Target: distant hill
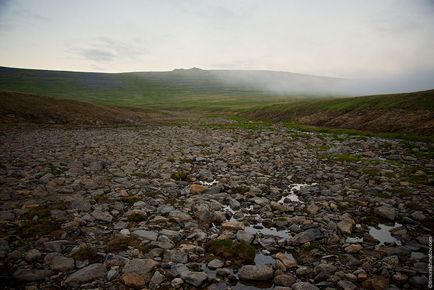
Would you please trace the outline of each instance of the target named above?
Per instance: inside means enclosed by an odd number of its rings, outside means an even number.
[[[295,122],[300,124],[334,128],[355,129],[366,131],[381,132],[402,132],[422,134],[426,135],[434,134],[434,90],[407,93],[369,96],[338,99],[318,100],[307,100],[282,103],[258,107],[245,113],[251,118],[267,120]]]
[[[107,104],[127,106],[167,106],[194,107],[206,102],[216,105],[221,104],[226,105],[232,102],[253,102],[258,104],[290,97],[298,98],[308,96],[333,96],[342,94],[343,79],[298,74],[289,72],[263,71],[223,70],[181,69],[165,72],[100,73],[75,72],[23,69],[0,67],[0,91],[7,91],[27,93]]]

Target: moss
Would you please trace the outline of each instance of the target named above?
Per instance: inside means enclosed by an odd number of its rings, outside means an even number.
[[[91,263],[99,262],[101,259],[101,257],[97,255],[97,252],[95,248],[87,245],[80,247],[80,248],[77,252],[73,254],[73,258],[76,260],[83,261],[87,260]]]
[[[64,201],[58,201],[60,202],[51,203],[38,206],[31,208],[25,213],[23,214],[22,218],[24,221],[18,229],[18,235],[25,238],[36,237],[47,235],[52,233],[60,229],[61,222],[53,219],[51,216],[51,210],[66,210],[68,207],[68,203]],[[34,220],[35,216],[38,218]]]
[[[50,163],[49,165],[48,163],[48,168],[50,173],[54,176],[59,176],[64,173],[66,169],[62,167],[56,166]]]
[[[60,229],[60,223],[57,221],[51,220],[47,218],[43,218],[45,219],[39,219],[35,222],[31,221],[25,222],[18,230],[18,235],[25,238],[37,237],[47,235],[52,233],[55,231]]]
[[[141,222],[146,220],[146,216],[140,213],[134,213],[129,216],[128,217],[128,221],[131,222]]]
[[[132,173],[132,175],[138,177],[142,178],[146,178],[149,176],[144,172],[137,171],[137,172]]]
[[[142,200],[137,196],[124,196],[126,197],[122,197],[121,200],[122,202],[126,203],[131,206],[136,202]]]
[[[184,171],[180,171],[173,173],[171,176],[172,179],[179,181],[187,181],[187,178],[189,173]]]
[[[97,203],[103,203],[108,201],[108,196],[104,194],[100,194],[102,195],[95,196],[94,198]]]
[[[138,247],[140,244],[140,240],[137,239],[132,237],[126,237],[120,236],[122,237],[117,237],[111,240],[107,243],[107,250],[110,252],[115,252],[120,251],[127,250],[129,246],[131,246]]]
[[[245,186],[238,186],[240,187],[236,187],[232,189],[232,192],[235,193],[243,194],[249,191],[250,190],[249,187]]]
[[[209,243],[209,248],[211,252],[215,255],[224,259],[232,260],[235,263],[239,264],[250,263],[254,261],[256,253],[255,247],[247,243],[242,241],[243,242],[236,243],[228,239],[223,240],[214,240]]]
[[[311,242],[309,243],[305,243],[307,244],[303,245],[303,249],[309,251],[316,250],[320,250],[322,247],[320,243],[316,242]]]

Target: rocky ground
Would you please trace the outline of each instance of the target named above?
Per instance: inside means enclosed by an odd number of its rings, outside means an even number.
[[[179,126],[152,126],[84,129],[3,127],[0,132],[0,237],[1,284],[3,289],[183,289],[426,289],[428,285],[429,242],[433,229],[434,180],[433,144],[387,139],[300,132],[277,126],[252,130],[242,129],[214,129],[196,124],[186,124]]]

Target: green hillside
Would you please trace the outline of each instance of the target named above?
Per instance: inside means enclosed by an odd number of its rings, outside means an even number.
[[[186,70],[180,69],[167,72],[140,72],[111,74],[107,73],[94,73],[36,70],[0,67],[0,91],[7,91],[27,93],[113,105],[140,107],[171,108],[194,108],[198,107],[217,108],[249,108],[253,106],[267,104],[295,99],[306,96],[335,95],[334,90],[343,80],[332,78],[312,76],[283,72],[264,71],[208,70],[203,70],[195,68]]]

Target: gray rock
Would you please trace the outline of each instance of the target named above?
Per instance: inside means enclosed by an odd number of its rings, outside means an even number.
[[[322,232],[320,230],[313,228],[314,229],[309,229],[300,233],[296,234],[291,240],[291,242],[295,245],[300,245],[305,243],[314,241],[314,240],[322,238],[323,236]]]
[[[224,266],[224,262],[218,259],[214,259],[207,264],[208,268],[213,269],[222,268]]]
[[[101,211],[99,210],[94,210],[91,214],[95,219],[106,222],[112,222],[113,218],[113,217],[110,213]]]
[[[349,281],[342,280],[338,282],[338,285],[345,290],[355,290],[359,288],[356,285]]]
[[[293,290],[319,290],[319,288],[312,284],[307,282],[297,282],[291,286]]]
[[[134,259],[127,262],[127,263],[123,269],[123,273],[135,273],[140,275],[144,277],[156,267],[159,263],[151,259]]]
[[[41,257],[41,252],[39,250],[35,249],[31,249],[24,255],[24,259],[27,261],[31,262],[37,260]]]
[[[383,205],[374,209],[374,213],[379,216],[393,221],[393,219],[394,221],[396,216],[396,212],[395,208],[392,207],[387,205]]]
[[[192,218],[189,214],[176,210],[175,211],[171,211],[169,214],[169,217],[173,219],[179,223],[190,221],[192,220]]]
[[[253,241],[254,237],[254,234],[248,232],[243,230],[238,230],[236,236],[238,241],[243,241],[249,244]]]
[[[22,281],[31,282],[36,281],[43,280],[52,275],[53,273],[52,271],[48,270],[39,270],[31,269],[33,270],[23,269],[19,269],[13,273],[13,277],[18,280]]]
[[[132,232],[132,235],[137,237],[143,239],[154,241],[156,241],[158,236],[158,233],[152,231],[142,230],[136,230]]]
[[[51,259],[50,268],[55,271],[66,272],[71,270],[75,268],[74,263],[74,259],[72,258],[65,257],[60,255],[56,255]]]
[[[206,273],[202,272],[195,272],[189,271],[185,271],[181,273],[181,278],[187,283],[192,285],[196,287],[200,287],[207,279],[208,277]]]
[[[155,271],[155,272],[150,281],[149,285],[150,289],[158,289],[163,281],[165,280],[165,276],[160,273],[159,271]]]
[[[349,214],[345,214],[341,216],[341,222],[340,220],[337,224],[338,229],[343,233],[346,234],[351,234],[354,226],[355,224],[355,222]]]
[[[254,265],[244,265],[246,266],[242,266],[239,272],[239,278],[243,280],[265,281],[268,280],[272,279],[274,273],[273,268],[267,265],[260,266]]]
[[[15,214],[13,212],[9,211],[0,211],[0,221],[13,221],[15,218]]]
[[[172,287],[176,289],[180,288],[181,286],[184,282],[181,278],[176,278],[172,280],[171,283]]]
[[[103,264],[99,263],[95,263],[87,266],[75,272],[69,276],[67,278],[63,283],[67,286],[74,287],[78,287],[81,285],[95,280],[104,278],[106,275],[106,268]]]
[[[274,277],[274,284],[278,286],[283,286],[288,287],[292,285],[296,280],[296,279],[293,275],[289,274],[281,274]]]

